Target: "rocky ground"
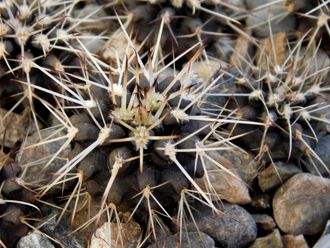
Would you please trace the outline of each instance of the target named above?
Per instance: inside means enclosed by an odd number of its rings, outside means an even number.
[[[0,7],[0,247],[34,248],[73,247],[149,247],[304,248],[330,248],[330,94],[330,8],[330,1],[298,0],[267,1],[251,0],[206,0],[137,1],[87,0],[77,1],[3,0]]]

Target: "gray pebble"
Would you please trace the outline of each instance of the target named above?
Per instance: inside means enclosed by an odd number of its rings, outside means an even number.
[[[320,238],[314,246],[314,248],[328,248],[330,243],[330,220],[328,220],[323,232],[322,236]]]
[[[257,37],[262,38],[269,37],[271,33],[274,34],[280,32],[292,32],[295,30],[296,22],[295,18],[289,13],[286,7],[280,4],[274,4],[268,7],[261,8],[255,11],[247,17],[246,21],[248,28],[252,29],[253,32]],[[271,24],[271,29],[270,31],[269,24],[269,19]],[[264,5],[264,1],[263,2]]]
[[[21,238],[18,243],[16,247],[17,248],[54,248],[54,247],[50,241],[44,236],[38,232],[34,231],[33,232]]]
[[[243,208],[237,205],[223,203],[222,213],[215,215],[210,208],[205,206],[200,207],[194,217],[199,230],[207,234],[214,239],[216,243],[224,247],[231,248],[236,248],[245,247],[256,239],[257,235],[257,229],[255,221],[251,215]],[[196,226],[191,221],[187,226],[188,230],[196,231]]]
[[[178,234],[174,235],[171,235],[164,239],[160,239],[156,244],[149,245],[148,248],[169,247],[193,248],[211,248],[215,247],[215,243],[213,239],[209,236],[206,234],[202,232],[184,232],[183,230],[181,244],[178,242],[180,242],[180,238]]]
[[[64,139],[59,140],[40,145],[26,149],[22,153],[19,163],[24,168],[28,167],[24,179],[27,182],[33,182],[33,184],[38,185],[38,183],[45,185],[51,181],[55,172],[56,172],[66,164],[69,153],[71,150],[70,146],[66,146],[49,165],[45,169],[45,166],[52,158],[55,153],[63,146],[66,141],[65,137]],[[40,130],[41,137],[44,139],[51,137],[48,139],[58,138],[67,134],[63,132],[58,132],[58,129],[50,128]],[[40,142],[40,138],[38,132],[34,132],[31,136],[27,137],[25,144],[22,148],[37,144]]]
[[[66,218],[65,217],[61,220],[59,224],[57,224],[58,218],[60,215],[60,211],[52,209],[53,210],[48,210],[47,211],[48,207],[45,207],[44,212],[52,211],[51,212],[51,213],[47,216],[42,219],[41,219],[39,223],[42,224],[41,231],[48,235],[52,237],[62,244],[63,247],[68,248],[83,248],[87,247],[84,240],[82,239],[86,238],[75,234],[70,234],[73,230],[70,228]],[[46,246],[41,246],[43,248],[49,248]],[[36,248],[33,246],[31,246],[31,248]]]
[[[91,239],[91,243],[89,247],[92,248],[103,248],[118,247],[133,248],[138,247],[139,238],[141,235],[141,228],[139,224],[133,221],[126,223],[122,223],[119,226],[118,223],[109,222],[105,222],[102,226],[97,229]]]
[[[252,195],[252,200],[250,205],[255,209],[258,210],[262,209],[266,209],[270,208],[271,204],[271,195],[266,193],[262,194],[256,194]]]

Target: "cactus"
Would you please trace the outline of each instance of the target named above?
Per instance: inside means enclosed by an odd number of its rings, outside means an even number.
[[[23,109],[30,109],[31,117],[37,128],[37,133],[23,140],[15,159],[0,166],[0,197],[0,245],[14,246],[19,235],[9,239],[5,229],[20,228],[25,235],[29,224],[23,219],[23,224],[17,220],[25,214],[34,214],[35,205],[59,206],[62,210],[57,222],[69,213],[73,226],[78,212],[93,199],[99,211],[73,232],[83,229],[92,224],[97,226],[105,219],[120,226],[123,221],[122,213],[129,212],[128,220],[136,220],[144,231],[138,245],[147,245],[160,239],[165,226],[179,234],[180,244],[187,224],[194,221],[195,206],[201,203],[219,215],[221,199],[210,179],[210,168],[227,173],[241,181],[242,179],[215,159],[211,153],[238,147],[254,154],[259,166],[276,161],[298,161],[305,165],[310,162],[317,174],[324,175],[330,171],[315,148],[328,131],[328,102],[324,96],[329,90],[329,60],[323,51],[327,44],[319,37],[326,36],[329,29],[326,4],[322,3],[300,16],[306,20],[314,18],[317,22],[309,32],[289,34],[271,32],[274,25],[301,8],[293,4],[268,1],[262,5],[246,10],[223,1],[125,1],[102,0],[98,1],[15,1],[7,0],[0,3],[0,106],[11,112],[21,113]],[[284,14],[265,20],[260,25],[269,25],[269,37],[258,39],[254,33],[255,24],[245,29],[245,16],[253,16],[273,5],[286,10]],[[5,176],[10,165],[23,168],[10,176]],[[16,222],[8,223],[6,216],[11,211]],[[31,160],[27,158],[32,152],[39,153]],[[31,171],[39,171],[38,176],[30,177]]]

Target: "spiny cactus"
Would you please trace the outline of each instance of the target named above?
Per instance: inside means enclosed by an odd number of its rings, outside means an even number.
[[[101,9],[97,9],[82,18],[75,18],[74,13],[79,7],[79,1],[45,1],[41,0],[33,1],[19,1],[5,0],[0,3],[1,20],[0,25],[0,66],[1,70],[0,77],[0,92],[1,100],[0,105],[12,111],[20,112],[22,107],[29,107],[35,122],[38,126],[38,117],[44,119],[48,116],[41,110],[45,110],[36,99],[45,96],[37,89],[40,87],[59,92],[63,89],[67,90],[74,73],[82,70],[81,61],[82,53],[75,48],[78,39],[82,40],[84,44],[100,38],[96,33],[92,35],[85,28],[82,24],[86,22],[90,23],[90,27],[95,21],[92,16]],[[59,80],[63,77],[66,80]],[[34,107],[35,103],[39,106]]]
[[[226,73],[229,80],[215,91],[220,93],[212,93],[207,97],[218,97],[219,109],[224,102],[228,108],[236,112],[237,117],[244,120],[262,121],[264,125],[261,129],[253,127],[242,126],[233,124],[228,126],[227,130],[235,135],[245,133],[246,135],[238,139],[241,145],[255,153],[259,161],[273,162],[278,160],[303,159],[302,153],[309,158],[322,164],[322,173],[330,171],[313,150],[312,145],[325,134],[325,126],[329,124],[327,117],[328,102],[320,97],[329,90],[328,81],[329,76],[328,72],[330,64],[328,58],[320,48],[314,45],[304,45],[306,35],[294,42],[284,44],[288,41],[284,39],[282,44],[275,44],[276,38],[284,34],[277,34],[268,38],[268,48],[262,45],[259,46],[256,58],[244,60],[231,71]],[[281,54],[274,52],[282,45],[284,49]],[[222,94],[220,90],[226,90]],[[315,168],[316,172],[321,168]]]
[[[227,123],[260,124],[256,122],[244,121],[233,118],[211,116],[202,114],[199,107],[200,103],[207,93],[223,77],[223,73],[217,73],[206,80],[197,76],[193,69],[195,64],[201,57],[203,48],[199,48],[195,54],[185,64],[180,61],[184,55],[195,49],[198,43],[183,54],[167,63],[163,57],[159,57],[160,49],[156,44],[153,48],[152,55],[140,55],[135,48],[122,24],[122,29],[128,40],[127,55],[117,62],[117,68],[113,69],[98,60],[81,43],[81,47],[86,53],[90,67],[95,69],[85,77],[90,79],[86,82],[80,81],[74,93],[84,99],[91,99],[91,104],[82,107],[69,98],[58,102],[58,106],[45,105],[60,123],[60,129],[68,133],[62,137],[66,140],[59,152],[71,143],[75,147],[69,156],[70,160],[55,172],[53,179],[37,189],[39,197],[45,197],[54,187],[67,189],[68,181],[77,182],[64,207],[63,213],[70,208],[70,203],[74,204],[72,216],[73,220],[79,198],[87,193],[100,201],[100,213],[90,220],[97,222],[106,211],[131,211],[131,219],[133,215],[142,225],[147,233],[146,240],[152,233],[152,238],[157,239],[157,218],[164,218],[178,226],[178,231],[183,231],[184,222],[194,217],[184,212],[190,208],[188,198],[198,200],[218,213],[217,203],[212,202],[218,197],[206,174],[205,178],[206,191],[193,180],[208,173],[206,163],[212,163],[216,168],[237,177],[209,155],[207,151],[215,151],[230,148],[232,139],[222,139],[214,129]],[[36,146],[48,143],[46,139],[40,141]]]
[[[274,23],[289,15],[292,17],[294,9],[291,4],[280,5],[286,10],[274,19],[267,15],[261,25],[268,25],[270,50],[257,40],[254,33],[255,24],[241,30],[245,16],[253,16],[262,10],[281,3],[271,1],[247,10],[238,8],[223,1],[128,1],[92,1],[92,8],[79,1],[8,1],[0,2],[1,19],[0,28],[0,56],[3,72],[0,82],[12,81],[9,86],[0,87],[1,105],[13,112],[22,103],[30,108],[36,125],[40,119],[47,127],[23,141],[17,161],[24,169],[19,178],[19,188],[34,188],[38,202],[53,206],[60,205],[62,212],[60,219],[69,212],[73,224],[82,200],[85,206],[92,196],[99,204],[100,211],[75,231],[94,223],[99,224],[102,217],[121,225],[120,212],[129,211],[129,220],[133,218],[143,227],[143,236],[139,242],[142,246],[156,240],[162,227],[168,226],[182,238],[187,222],[193,222],[196,202],[206,206],[219,213],[220,198],[210,180],[209,167],[242,180],[212,157],[212,152],[229,149],[237,145],[253,152],[259,162],[294,160],[304,163],[309,159],[319,174],[330,171],[312,146],[323,138],[325,126],[329,124],[327,109],[329,105],[321,95],[328,91],[328,64],[315,63],[325,42],[313,42],[329,29],[326,5],[322,4],[301,16],[314,19],[313,13],[322,10],[316,25],[309,34],[286,39],[285,53],[278,57],[272,29]],[[256,53],[251,59],[249,51],[243,56],[232,47],[237,34],[244,38]],[[110,16],[103,16],[104,20],[115,19],[119,21],[112,27],[98,27],[93,15],[99,11],[106,11]],[[101,53],[87,42],[105,38],[105,34],[110,36]],[[45,154],[29,158],[30,152],[41,150],[51,144]],[[35,107],[36,101],[47,112],[47,116],[38,116],[43,112]],[[7,178],[2,181],[5,189],[11,181]],[[0,233],[2,242],[14,243],[3,238],[6,233]],[[12,201],[7,194],[1,204]],[[204,185],[197,183],[195,179],[202,178]],[[236,56],[236,60],[228,58],[231,52]],[[38,171],[37,176],[29,177],[34,170]],[[8,212],[7,205],[0,214]],[[8,224],[0,219],[0,226]],[[114,33],[108,31],[119,27]],[[50,115],[50,120],[44,121]]]

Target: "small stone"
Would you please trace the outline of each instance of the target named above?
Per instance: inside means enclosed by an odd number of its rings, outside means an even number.
[[[132,221],[128,223],[121,223],[119,227],[117,223],[112,223],[108,222],[104,223],[101,227],[97,229],[91,240],[91,248],[102,248],[117,247],[121,247],[130,248],[137,247],[139,238],[141,234],[141,228],[138,223]]]
[[[59,223],[57,223],[59,219],[58,219],[61,213],[58,209],[51,209],[47,206],[43,206],[42,213],[49,213],[49,215],[43,218],[38,222],[41,227],[41,231],[48,235],[52,237],[62,244],[63,247],[68,248],[86,248],[85,238],[87,237],[81,235],[75,234],[77,233],[72,234],[72,230],[69,226],[68,222],[68,218],[63,217]]]
[[[287,57],[286,51],[287,47],[287,43],[288,37],[287,33],[283,32],[278,32],[280,33],[275,34],[271,37],[268,37],[261,40],[260,43],[261,48],[257,52],[259,58],[258,61],[258,66],[263,69],[265,70],[269,69],[269,62],[270,60],[273,65],[279,64],[280,65],[284,64]],[[267,60],[268,62],[268,68],[267,65]]]
[[[330,239],[330,234],[328,234],[324,236],[315,244],[316,245],[312,248],[327,248],[329,247]]]
[[[320,238],[314,246],[313,248],[328,248],[330,243],[330,220],[328,220],[325,227],[321,237]]]
[[[263,248],[267,247],[276,248],[283,248],[283,244],[282,242],[280,233],[278,229],[275,229],[272,233],[264,237],[258,238],[255,241],[249,248]]]
[[[246,0],[245,3],[246,1],[246,5],[248,9],[253,9],[258,7],[264,4],[271,2],[273,0]]]
[[[38,232],[34,231],[33,232],[21,238],[18,243],[16,247],[17,248],[55,248],[54,246],[45,236]]]
[[[82,36],[86,36],[86,38],[82,40],[83,45],[85,46],[88,51],[94,54],[96,54],[100,52],[103,47],[104,47],[106,42],[104,40],[95,38],[92,36],[96,33],[88,32],[82,32],[81,34]],[[88,37],[89,35],[89,38],[87,38]]]
[[[292,177],[275,192],[272,205],[273,207],[273,212],[276,223],[283,232],[297,235],[301,234],[312,235],[319,233],[325,225],[327,220],[330,216],[330,180],[307,173],[301,173]]]
[[[210,208],[206,206],[202,206],[196,207],[198,211],[194,214],[194,218],[198,227],[198,230],[205,233],[214,239],[215,242],[222,247],[232,248],[236,248],[245,247],[256,239],[257,235],[257,229],[256,224],[252,216],[243,208],[237,205],[230,204],[224,203],[221,211],[223,212],[218,215],[214,214]],[[188,222],[187,227],[188,231],[196,231],[196,225],[192,222]]]
[[[198,76],[199,77],[205,81],[210,80],[210,78],[221,68],[220,63],[219,63],[215,61],[210,61],[206,62],[202,61],[198,62],[198,61],[194,63],[193,62],[192,69]]]
[[[283,183],[292,176],[301,172],[301,170],[293,164],[288,164],[281,162],[276,162],[273,164],[271,164],[258,175],[258,182],[260,189],[264,192],[265,192],[272,189],[277,187]]]
[[[74,220],[70,229],[75,230],[83,225],[84,225],[90,220],[91,216],[95,216],[99,213],[100,209],[99,202],[92,198],[91,197],[90,207],[85,207],[75,213]],[[95,231],[95,225],[92,224],[90,225],[85,226],[85,228],[79,230],[76,234],[78,236],[83,237],[88,239],[92,236]],[[100,218],[99,223],[103,223],[107,220],[107,216],[103,214]],[[78,206],[80,206],[85,203],[85,199],[79,199]]]
[[[242,58],[245,58],[250,54],[248,53],[251,48],[251,43],[244,35],[240,35],[236,40],[236,45],[235,43],[234,51],[230,57],[230,64],[235,65],[243,65],[245,64]]]
[[[234,204],[247,204],[251,202],[251,199],[249,194],[249,190],[247,186],[244,182],[237,174],[234,170],[230,171],[236,176],[234,176],[223,170],[215,168],[207,168],[208,172],[203,178],[199,179],[194,179],[197,183],[202,189],[206,191],[208,182],[211,184],[215,192],[219,198],[227,201]]]
[[[264,231],[269,232],[273,230],[276,226],[276,225],[272,217],[266,214],[254,214],[252,215],[257,225],[258,229],[260,229]]]
[[[216,56],[221,60],[224,61],[228,61],[229,57],[232,53],[235,46],[235,39],[232,38],[228,36],[225,36],[221,38],[223,39],[218,39],[214,44],[214,48]],[[222,67],[227,67],[228,65],[222,62],[222,64],[220,61]]]
[[[13,113],[14,112],[9,113],[7,110],[0,108],[0,145],[2,145],[10,148],[14,146],[14,144],[18,141],[22,141],[24,138],[28,129],[29,124],[29,120],[25,115],[21,114]]]
[[[257,210],[266,209],[270,208],[271,204],[271,196],[268,194],[256,194],[252,196],[252,200],[250,205],[255,209]]]
[[[284,243],[284,248],[309,248],[309,247],[303,235],[293,236],[295,235],[286,235],[282,237],[283,245]]]
[[[182,235],[182,239],[180,244],[180,238],[178,234],[174,235],[171,235],[164,239],[161,239],[155,244],[148,246],[148,248],[169,247],[193,248],[205,247],[209,248],[213,248],[215,247],[215,243],[213,239],[209,236],[206,234],[202,232],[183,232]]]
[[[232,5],[233,5],[240,8],[245,8],[245,1],[243,0],[223,0],[221,1],[227,4]]]
[[[312,48],[302,47],[299,53],[299,55],[301,55],[305,57],[305,59],[304,63],[308,63],[308,61],[314,61],[307,67],[306,68],[306,73],[310,73],[309,81],[313,82],[313,81],[318,79],[316,78],[321,78],[325,80],[327,80],[328,73],[328,69],[330,65],[330,60],[329,56],[325,51],[321,49],[317,49],[317,42],[315,42]],[[308,90],[311,86],[310,82],[309,84],[305,84],[302,90],[304,91]]]
[[[296,21],[294,16],[290,15],[289,9],[290,10],[289,6],[286,6],[282,3],[269,4],[268,6],[264,7],[261,6],[272,2],[272,0],[262,1],[255,1],[251,0],[247,1],[247,5],[253,12],[253,14],[249,15],[246,20],[247,25],[249,29],[252,29],[253,33],[257,36],[261,38],[268,37],[271,33],[275,34],[280,32],[287,33],[291,32],[295,30]],[[269,25],[269,21],[271,26],[271,31]],[[253,10],[255,8],[259,9]]]
[[[226,150],[219,150],[215,152],[208,152],[209,155],[220,164],[226,168],[230,170],[235,169],[237,170],[237,173],[243,181],[250,185],[252,185],[251,184],[258,173],[258,168],[257,164],[252,155],[239,149],[233,148],[234,149]]]
[[[24,179],[26,182],[30,182],[36,185],[40,184],[44,185],[48,183],[53,177],[53,173],[57,172],[61,168],[66,164],[66,160],[71,149],[69,145],[63,148],[62,150],[50,164],[46,168],[45,166],[52,158],[62,147],[65,144],[66,140],[65,138],[51,142],[45,144],[39,145],[40,142],[46,141],[49,139],[55,139],[67,135],[63,132],[59,132],[58,129],[50,128],[40,130],[41,140],[40,139],[38,132],[34,132],[31,136],[27,137],[26,141],[24,144],[22,155],[19,162],[22,168],[28,168],[25,175]],[[37,145],[33,147],[32,145]],[[27,147],[32,146],[29,148]]]
[[[120,30],[119,30],[115,32],[110,36],[108,41],[104,46],[102,50],[102,57],[107,60],[111,60],[116,61],[117,58],[121,58],[125,55],[129,57],[130,56],[132,52],[129,52],[129,54],[125,54],[127,53],[128,42],[124,32]],[[133,43],[135,43],[134,40]]]
[[[106,19],[107,15],[107,14],[103,8],[100,9],[99,5],[97,5],[91,2],[88,3],[90,4],[86,4],[83,8],[75,8],[73,12],[72,13],[72,17],[77,19],[72,19],[72,21],[74,21],[78,20],[87,16],[89,17],[89,21],[88,22],[84,22],[79,25],[83,30],[90,30],[96,32],[101,32],[106,29],[112,26],[113,25],[112,20]],[[95,39],[93,40],[103,40],[101,39],[93,38]],[[94,53],[94,51],[89,50],[89,51]],[[83,40],[82,42],[86,39],[81,39]],[[98,46],[101,47],[103,46]]]

